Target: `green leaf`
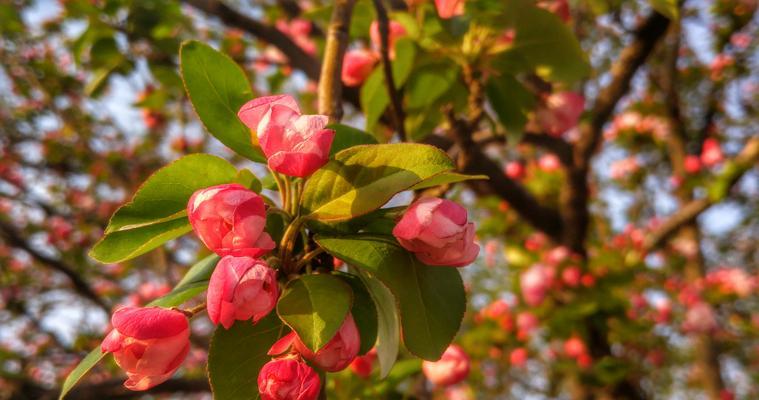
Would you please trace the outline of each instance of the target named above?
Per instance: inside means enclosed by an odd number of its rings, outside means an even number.
[[[410,190],[417,190],[437,186],[471,180],[486,180],[490,178],[485,175],[469,175],[452,172],[446,172],[434,176],[419,183],[410,188]]]
[[[360,103],[366,119],[366,129],[371,132],[390,103],[390,99],[385,86],[383,73],[381,64],[379,64],[363,84],[360,91]]]
[[[365,144],[377,144],[377,140],[373,136],[366,132],[343,124],[335,123],[326,127],[335,130],[335,136],[330,151],[330,156],[332,157],[340,151],[355,146]]]
[[[570,83],[575,82],[587,76],[590,71],[590,67],[587,56],[583,51],[572,31],[560,18],[552,13],[535,6],[531,0],[504,0],[502,4],[505,12],[497,21],[499,28],[512,27],[515,31],[515,39],[511,47],[503,53],[496,63],[496,68],[505,71],[509,71],[514,73],[534,71],[546,79],[553,81],[560,81]]]
[[[396,144],[368,145],[356,146],[342,151],[309,178],[304,189],[302,200],[303,215],[322,221],[339,221],[366,214],[381,207],[396,194],[438,174],[452,170],[454,165],[451,159],[442,151],[432,146],[420,144],[400,143]]]
[[[486,91],[489,103],[497,115],[500,122],[510,133],[514,132],[521,133],[528,119],[528,115],[534,107],[535,100],[533,95],[518,81],[511,75],[506,74],[494,77],[489,80],[486,87]]]
[[[208,359],[208,374],[213,394],[215,399],[233,400],[246,400],[258,398],[257,378],[260,369],[272,358],[266,354],[271,346],[289,331],[273,312],[255,324],[237,322],[228,330],[218,326],[214,334],[209,348]]]
[[[248,169],[241,169],[236,175],[235,182],[240,184],[256,193],[260,194],[263,188],[262,182]]]
[[[342,325],[352,305],[353,298],[350,286],[337,277],[326,274],[318,274],[316,275],[306,275],[292,281],[286,287],[277,304],[277,312],[280,317],[290,328],[296,332],[304,344],[315,353],[332,339]]]
[[[449,90],[456,81],[458,70],[447,64],[429,64],[415,70],[411,75],[409,79],[407,90],[408,95],[406,104],[409,109],[424,109],[433,104],[439,98]]]
[[[393,78],[396,88],[402,87],[410,75],[413,69],[416,52],[416,48],[414,43],[411,39],[405,38],[401,38],[395,42],[395,58],[392,63]]]
[[[359,355],[364,355],[373,348],[377,340],[378,319],[376,307],[366,287],[358,276],[338,271],[332,273],[337,276],[350,285],[353,293],[353,305],[351,309],[351,313],[358,328],[360,336],[361,344]]]
[[[466,306],[466,298],[462,280],[456,268],[424,265],[413,255],[396,244],[391,237],[375,235],[355,235],[349,238],[331,237],[317,237],[317,243],[332,255],[360,268],[386,285],[397,299],[404,342],[410,352],[426,360],[438,360],[459,330]]]
[[[378,319],[377,337],[376,344],[377,356],[380,367],[380,378],[386,377],[390,372],[397,358],[398,351],[400,340],[400,335],[399,318],[396,309],[396,301],[391,291],[380,281],[370,276],[362,270],[357,270],[359,276],[366,287],[373,300],[376,307]]]
[[[242,105],[253,98],[250,84],[244,72],[231,58],[207,45],[197,41],[188,41],[182,44],[180,51],[180,61],[181,73],[187,93],[197,114],[209,132],[224,144],[239,154],[253,161],[264,162],[265,160],[260,150],[252,145],[250,130],[237,118],[237,113]]]
[[[649,0],[649,3],[653,9],[670,19],[673,20],[677,19],[679,17],[678,0]]]
[[[210,277],[214,270],[219,260],[218,256],[214,254],[206,257],[192,266],[180,281],[170,292],[163,296],[150,302],[147,306],[172,307],[178,306],[191,299],[206,290]]]
[[[177,285],[167,294],[149,303],[148,306],[171,307],[175,307],[180,305],[204,291],[207,287],[209,278],[219,259],[217,255],[210,255],[197,263],[191,267]],[[84,375],[102,360],[105,356],[98,347],[90,352],[71,372],[67,377],[63,383],[59,399],[63,399],[66,394],[81,380]]]
[[[104,358],[106,354],[101,352],[100,346],[98,347],[86,355],[73,370],[69,374],[66,378],[62,386],[60,395],[58,400],[62,400],[83,377],[88,372]]]
[[[238,171],[226,161],[218,157],[204,154],[192,154],[184,157],[158,170],[145,181],[135,194],[131,201],[118,209],[112,217],[105,231],[105,235],[90,252],[91,257],[103,263],[115,263],[130,259],[149,251],[168,241],[189,232],[191,228],[186,216],[186,208],[189,198],[196,190],[220,184],[234,182]]]

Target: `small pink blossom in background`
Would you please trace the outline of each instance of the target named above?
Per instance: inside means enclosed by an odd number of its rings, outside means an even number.
[[[672,305],[671,301],[667,298],[661,298],[654,302],[653,307],[655,312],[653,317],[654,321],[658,324],[664,324],[668,323],[671,319],[672,315]]]
[[[485,246],[485,262],[487,267],[491,268],[496,265],[499,246],[499,242],[496,240],[489,240]]]
[[[698,302],[689,306],[688,306],[682,326],[683,331],[690,333],[695,333],[700,334],[713,332],[718,328],[718,324],[716,318],[713,308],[707,303],[703,302]]]
[[[511,331],[513,328],[513,324],[510,307],[507,302],[502,299],[499,299],[494,301],[480,311],[477,317],[482,320],[491,320],[497,322],[503,331]]]
[[[610,175],[612,179],[617,180],[621,180],[635,173],[640,170],[640,165],[636,157],[630,157],[624,159],[615,161],[611,164],[610,169]]]
[[[545,9],[555,14],[565,22],[569,22],[571,19],[570,9],[569,5],[568,0],[541,0],[537,2],[537,6]]]
[[[514,180],[522,180],[525,176],[525,167],[521,162],[517,161],[509,161],[504,168],[504,174],[508,177]]]
[[[389,21],[388,44],[388,55],[392,61],[395,57],[395,44],[397,40],[407,35],[407,31],[403,25],[396,21],[391,20]],[[381,38],[378,21],[373,21],[370,27],[370,38],[373,48],[378,53],[381,49]]]
[[[685,172],[691,174],[695,174],[699,172],[701,168],[701,162],[699,157],[695,155],[686,155],[684,162],[684,168]]]
[[[556,172],[561,168],[561,164],[559,159],[556,155],[552,154],[546,154],[541,156],[538,160],[538,165],[541,170],[548,173]]]
[[[378,60],[377,55],[373,52],[367,49],[353,49],[346,52],[345,57],[343,61],[341,77],[343,82],[346,86],[359,86],[366,80],[373,70],[374,66]]]
[[[358,356],[353,360],[349,366],[350,370],[361,378],[368,379],[371,375],[373,367],[373,364],[377,357],[377,351],[375,347],[366,354],[362,356]]]
[[[730,39],[730,43],[738,49],[743,50],[749,47],[753,38],[750,34],[739,32],[735,32],[737,33],[732,34]]]
[[[126,372],[128,379],[123,385],[130,390],[146,390],[168,380],[179,367],[188,354],[190,347],[189,338],[190,334],[188,318],[182,312],[155,307],[146,308],[124,307],[114,311],[111,320],[113,329],[102,342],[101,351],[113,354],[117,364]]]
[[[257,379],[258,387],[262,400],[314,400],[318,398],[321,386],[321,382],[319,376],[313,369],[303,362],[293,357],[285,357],[287,358],[275,359],[265,364],[260,371]]]
[[[718,80],[722,79],[724,70],[734,64],[735,60],[732,55],[721,53],[716,55],[709,66],[710,70],[710,76],[712,80]]]
[[[583,96],[574,92],[560,92],[550,94],[545,100],[545,104],[539,107],[536,112],[536,117],[537,123],[544,132],[552,136],[560,136],[565,132],[577,125],[580,117],[584,109],[585,101]]]
[[[462,15],[464,14],[465,0],[435,0],[436,7],[439,17],[443,19],[447,19]]]
[[[578,358],[587,353],[587,348],[583,340],[576,336],[572,336],[564,342],[564,352],[568,357],[573,358]]]
[[[524,245],[527,250],[535,252],[540,250],[548,243],[548,239],[546,235],[540,232],[535,232],[526,238]]]
[[[582,285],[588,288],[595,286],[596,280],[595,276],[589,273],[586,273],[582,276],[581,281]]]
[[[295,43],[309,55],[315,55],[317,49],[316,44],[309,36],[311,32],[311,22],[304,19],[296,18],[288,22],[288,21],[282,19],[278,20],[275,25],[277,29],[289,36]]]
[[[305,345],[294,331],[285,336],[273,345],[267,354],[274,356],[285,353],[290,349],[294,350],[317,367],[329,372],[336,372],[345,369],[356,357],[359,351],[360,345],[360,338],[358,330],[352,315],[348,314],[345,320],[335,335],[331,340],[315,353]]]
[[[724,156],[722,152],[720,144],[718,140],[713,138],[707,138],[703,144],[702,151],[700,159],[702,164],[707,167],[712,167],[724,161]]]
[[[454,385],[461,382],[467,378],[470,370],[470,359],[463,349],[457,345],[452,344],[444,352],[440,360],[436,361],[423,361],[422,366],[422,370],[426,378],[435,385],[444,387]]]
[[[747,297],[757,289],[757,280],[742,269],[731,267],[729,268],[722,268],[708,272],[704,280],[706,285],[715,288],[722,293],[728,295],[735,295],[739,297]]]
[[[475,231],[474,224],[467,221],[467,211],[457,203],[444,199],[427,197],[418,200],[410,205],[392,231],[393,235],[397,238],[401,246],[414,253],[419,260],[429,265],[461,267],[471,264],[478,256],[480,248],[474,241]]]
[[[225,256],[218,263],[210,279],[207,294],[207,308],[209,319],[216,325],[221,324],[228,330],[236,320],[257,322],[270,313],[275,306],[279,296],[279,288],[276,277],[276,271],[268,266],[265,261],[248,257],[239,257]]]
[[[208,248],[221,256],[231,255],[256,257],[264,254],[273,249],[275,245],[268,233],[264,231],[266,220],[265,210],[263,199],[254,192],[238,184],[225,184],[202,189],[197,191],[190,197],[187,208],[188,218],[196,234]]]
[[[509,360],[511,365],[518,368],[522,368],[526,365],[528,357],[528,353],[526,349],[522,347],[517,347],[519,348],[514,349],[510,354]]]
[[[536,306],[543,302],[548,291],[553,285],[553,281],[555,273],[553,269],[542,264],[535,264],[522,273],[520,277],[520,286],[522,294],[526,304],[532,306]]]
[[[445,389],[445,398],[448,400],[475,400],[475,396],[472,389],[468,385],[460,384],[461,385],[450,386]]]
[[[566,268],[562,271],[562,282],[566,284],[567,286],[571,287],[575,287],[579,286],[581,282],[582,272],[579,267],[575,266],[571,266]]]
[[[532,313],[528,311],[524,311],[519,313],[516,318],[516,322],[518,333],[517,332],[518,339],[523,340],[527,340],[534,330],[538,328],[539,324],[538,318]]]
[[[565,246],[558,246],[545,253],[543,258],[544,262],[548,265],[555,266],[563,262],[569,258],[570,254],[570,250]]]

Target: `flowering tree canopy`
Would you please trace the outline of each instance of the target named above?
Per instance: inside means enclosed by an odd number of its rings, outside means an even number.
[[[434,0],[237,1],[13,0],[0,5],[0,392],[2,399],[185,398],[307,400],[373,398],[463,399],[498,398],[644,399],[674,398],[749,399],[759,397],[759,270],[759,159],[756,1]]]

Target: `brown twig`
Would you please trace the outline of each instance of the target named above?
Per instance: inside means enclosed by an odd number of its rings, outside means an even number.
[[[324,60],[318,85],[318,109],[320,114],[327,115],[331,122],[340,122],[343,113],[342,104],[342,88],[341,75],[343,58],[349,41],[349,32],[351,17],[355,0],[335,0],[333,7],[333,11],[328,29],[324,54]]]
[[[405,129],[405,114],[402,105],[402,96],[400,92],[396,87],[390,58],[389,41],[389,21],[387,12],[381,0],[373,0],[374,6],[376,11],[379,30],[381,40],[380,49],[381,58],[385,84],[390,99],[390,103],[394,124],[401,141],[406,141],[407,136]]]
[[[53,270],[61,273],[69,279],[77,293],[83,297],[90,300],[107,313],[110,313],[110,308],[104,301],[74,269],[62,261],[45,255],[33,248],[14,227],[4,221],[0,221],[0,236],[10,245],[23,250],[41,264],[49,267]]]

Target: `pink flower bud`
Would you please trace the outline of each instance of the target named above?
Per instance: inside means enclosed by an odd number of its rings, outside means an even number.
[[[243,105],[238,112],[238,117],[251,131],[256,132],[260,130],[259,126],[261,121],[271,114],[276,111],[276,115],[283,119],[275,122],[284,123],[293,115],[299,115],[300,111],[296,100],[290,95],[283,94],[256,98]]]
[[[582,274],[580,268],[576,266],[572,266],[565,268],[562,272],[562,280],[567,286],[572,287],[577,287],[580,283]]]
[[[366,379],[370,377],[373,368],[373,364],[377,357],[377,353],[376,349],[373,349],[363,356],[359,356],[354,359],[349,366],[350,370],[357,375],[362,378]]]
[[[587,353],[587,349],[584,342],[578,336],[573,336],[565,341],[564,346],[564,351],[567,356],[573,358],[577,358]]]
[[[435,0],[436,7],[439,17],[443,19],[448,19],[465,14],[464,13],[465,0]]]
[[[684,171],[690,174],[694,174],[698,172],[701,168],[701,162],[699,157],[695,155],[689,155],[685,157],[684,164]]]
[[[395,44],[397,40],[407,35],[407,32],[404,26],[398,22],[390,20],[389,23],[388,46],[390,59],[395,59]],[[381,48],[381,38],[378,21],[373,21],[370,27],[370,36],[372,44],[375,50],[379,51]]]
[[[713,308],[707,303],[700,301],[692,305],[688,306],[682,326],[683,330],[688,333],[704,334],[714,332],[718,327],[718,323]]]
[[[561,166],[560,160],[556,155],[552,154],[545,154],[538,159],[538,165],[541,170],[548,173],[551,173],[559,170]]]
[[[190,346],[189,339],[190,333],[188,319],[182,312],[155,307],[148,308],[124,307],[113,312],[111,322],[113,329],[101,343],[101,351],[113,353],[116,363],[126,372],[128,379],[123,385],[130,390],[146,390],[168,380],[179,367],[189,352]]]
[[[470,264],[477,258],[480,248],[474,241],[475,231],[474,224],[467,221],[467,214],[466,209],[454,202],[444,199],[427,197],[418,200],[411,204],[393,230],[393,234],[404,248],[414,253],[419,260],[429,265],[462,267]]]
[[[517,315],[516,320],[517,328],[519,333],[520,339],[526,339],[539,325],[539,320],[535,315],[530,312],[522,312]]]
[[[258,257],[273,249],[275,245],[268,233],[264,232],[266,221],[265,209],[263,201],[255,192],[249,190],[238,184],[224,184],[196,191],[191,197],[188,203],[187,210],[189,220],[196,234],[207,247],[221,256],[231,255],[238,256]]]
[[[371,73],[378,59],[375,53],[367,49],[355,49],[346,52],[343,62],[341,75],[343,83],[347,86],[360,86]]]
[[[335,336],[323,347],[314,353],[298,338],[294,344],[295,349],[305,358],[321,369],[330,372],[335,372],[343,370],[354,360],[358,353],[360,346],[360,338],[358,330],[352,315],[349,313]]]
[[[553,285],[554,273],[553,269],[542,264],[535,264],[523,273],[520,278],[520,286],[525,303],[531,306],[536,306],[543,302],[549,288]]]
[[[246,321],[252,319],[253,323],[268,315],[275,306],[279,295],[279,289],[276,278],[276,271],[268,266],[263,260],[246,257],[225,256],[218,263],[210,279],[207,294],[207,307],[209,319],[216,325],[220,323],[228,330],[236,320]]]
[[[703,145],[701,157],[701,161],[705,167],[711,167],[716,165],[720,163],[724,160],[724,156],[721,149],[720,144],[716,139],[712,138],[708,138],[704,141]]]
[[[345,369],[356,357],[360,348],[360,338],[358,330],[352,315],[349,313],[342,325],[334,337],[325,345],[315,353],[308,348],[294,332],[289,333],[273,345],[267,354],[272,356],[282,354],[292,349],[301,354],[307,360],[311,362],[316,366],[326,371],[335,372]]]
[[[558,136],[576,126],[583,111],[585,101],[583,96],[577,93],[571,92],[560,92],[549,95],[545,100],[545,104],[536,110],[536,118],[539,125],[547,134],[554,136]]]
[[[286,123],[278,124],[284,118],[281,114],[287,115],[291,112],[286,110],[279,112],[275,108],[272,113],[259,124],[258,139],[262,149],[267,158],[269,167],[276,171],[290,176],[301,177],[309,176],[327,162],[335,131],[330,129],[325,129],[328,122],[328,117],[321,115],[291,115]]]
[[[423,361],[422,368],[425,377],[435,385],[444,387],[454,385],[466,379],[470,370],[470,359],[461,347],[452,343],[446,350],[439,361]]]
[[[507,163],[504,169],[505,175],[510,178],[516,180],[520,180],[524,178],[525,174],[525,170],[524,165],[520,162],[516,161],[512,161]]]
[[[524,348],[520,347],[513,350],[510,354],[510,363],[514,366],[520,368],[525,366],[528,358],[528,351]]]
[[[321,387],[321,383],[318,375],[312,368],[295,358],[289,357],[271,360],[263,366],[259,373],[257,383],[262,400],[312,400],[317,399]]]

